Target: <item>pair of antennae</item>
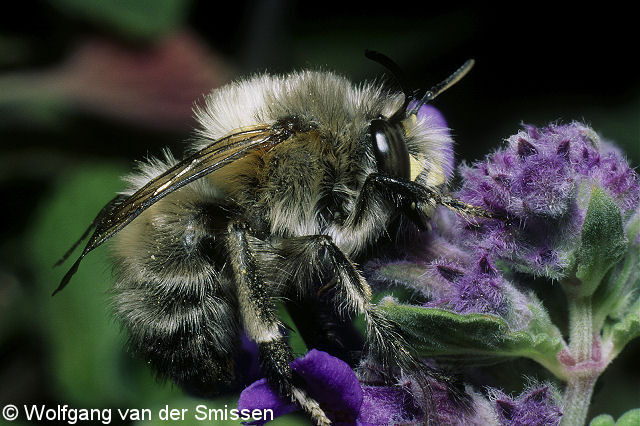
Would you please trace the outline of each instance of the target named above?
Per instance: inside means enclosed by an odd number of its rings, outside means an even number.
[[[370,50],[365,50],[365,56],[374,61],[387,68],[398,82],[405,96],[405,106],[400,110],[404,111],[412,101],[417,101],[416,105],[412,107],[410,111],[408,111],[408,115],[416,114],[419,109],[425,104],[431,101],[463,78],[471,69],[475,63],[474,59],[469,59],[457,70],[447,78],[438,84],[426,91],[419,100],[416,100],[415,92],[410,90],[407,86],[402,70],[395,62],[385,55],[379,52]]]

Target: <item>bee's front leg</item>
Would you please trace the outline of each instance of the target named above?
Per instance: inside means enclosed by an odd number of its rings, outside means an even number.
[[[366,232],[368,224],[374,224],[383,220],[377,213],[381,208],[390,204],[401,212],[421,229],[425,229],[429,218],[425,212],[440,204],[464,216],[474,217],[497,218],[496,214],[479,207],[471,205],[443,193],[437,188],[428,187],[412,181],[376,173],[372,173],[367,177],[357,199],[353,210],[344,224],[343,228],[359,232]],[[376,225],[383,227],[383,222]]]
[[[414,182],[377,173],[368,175],[359,193],[352,210],[341,227],[341,233],[352,233],[365,235],[371,238],[376,232],[372,229],[385,229],[389,216],[380,214],[381,211],[387,212],[395,210],[401,212],[421,229],[426,229],[428,218],[424,208],[433,208],[440,200],[440,194],[436,191]]]
[[[340,247],[348,247],[352,252],[361,253],[358,249],[372,243],[380,233],[387,232],[387,226],[392,215],[380,213],[396,210],[410,219],[421,229],[426,228],[429,218],[428,214],[438,203],[462,215],[488,217],[495,217],[492,213],[478,207],[470,205],[444,194],[437,188],[433,188],[408,180],[372,172],[366,179],[350,213],[342,225],[332,230],[331,234],[340,239]],[[346,292],[367,301],[367,307],[364,311],[364,317],[367,322],[370,342],[369,354],[377,363],[382,365],[382,371],[390,371],[394,365],[417,379],[424,392],[429,393],[429,381],[434,379],[447,384],[449,389],[457,399],[464,400],[464,387],[457,377],[439,371],[418,360],[405,342],[402,331],[378,309],[370,303],[370,296],[348,289],[369,288],[351,261],[337,245],[333,244],[333,250],[336,266],[352,284],[346,288]],[[351,241],[358,241],[354,245]],[[358,303],[353,306],[359,308]]]
[[[232,223],[228,229],[228,244],[232,267],[235,279],[237,295],[242,321],[248,337],[257,343],[259,348],[259,359],[263,373],[269,383],[277,389],[281,395],[286,395],[301,406],[312,418],[319,425],[327,425],[331,423],[318,403],[303,390],[293,384],[293,373],[290,367],[290,363],[293,359],[292,352],[290,347],[281,331],[282,325],[278,318],[276,306],[274,301],[275,291],[260,275],[256,252],[252,247],[252,243],[259,243],[258,239],[252,236],[249,228],[241,223]]]

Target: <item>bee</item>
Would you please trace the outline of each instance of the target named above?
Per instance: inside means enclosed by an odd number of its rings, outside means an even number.
[[[115,282],[112,289],[115,314],[128,332],[132,349],[153,367],[158,374],[195,393],[208,394],[222,384],[233,381],[233,360],[243,332],[257,344],[262,371],[270,384],[305,410],[318,425],[331,423],[319,405],[297,383],[289,365],[293,358],[277,308],[277,300],[301,300],[321,294],[327,295],[336,314],[349,318],[359,315],[364,319],[368,335],[366,353],[387,368],[420,369],[423,364],[416,360],[397,326],[372,303],[372,292],[356,263],[378,240],[391,233],[390,226],[399,223],[399,236],[411,229],[424,229],[435,206],[439,203],[465,214],[488,216],[487,212],[446,195],[451,142],[448,130],[418,113],[419,109],[464,76],[474,63],[470,60],[448,78],[422,95],[384,89],[382,84],[355,85],[346,78],[331,72],[306,70],[283,75],[256,75],[213,90],[194,111],[200,126],[183,161],[166,152],[164,159],[150,159],[128,178],[131,187],[108,203],[63,260],[93,231],[83,251],[53,294],[65,287],[87,254],[110,239],[115,260]]]

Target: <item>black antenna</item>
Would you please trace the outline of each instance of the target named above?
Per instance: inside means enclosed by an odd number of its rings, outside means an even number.
[[[402,113],[416,97],[416,91],[408,88],[402,69],[391,59],[387,56],[379,52],[366,49],[365,56],[369,59],[375,61],[389,70],[400,86],[402,91],[405,95],[405,101],[403,107],[398,110],[394,116],[395,117]],[[447,78],[427,91],[425,93],[416,104],[408,113],[408,115],[416,114],[419,109],[425,104],[431,101],[463,78],[471,69],[475,63],[474,59],[469,59],[457,70]]]
[[[415,107],[413,107],[409,113],[409,115],[416,114],[420,107],[434,99],[443,92],[463,78],[471,69],[475,63],[474,59],[469,59],[457,70],[446,79],[433,87],[427,91]]]
[[[415,98],[415,91],[409,90],[408,86],[407,86],[405,77],[403,72],[399,65],[387,56],[379,52],[366,49],[365,52],[365,57],[378,63],[390,71],[393,76],[400,86],[401,90],[404,94],[404,102],[401,108],[398,109],[389,120],[401,120],[409,104]]]
[[[407,88],[405,77],[403,72],[399,65],[387,56],[377,51],[365,49],[365,56],[369,59],[381,65],[387,69],[392,75],[398,83],[402,91],[407,99],[409,98],[411,91]]]

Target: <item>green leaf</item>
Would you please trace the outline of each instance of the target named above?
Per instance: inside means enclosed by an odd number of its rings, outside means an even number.
[[[594,295],[595,325],[600,325],[607,316],[614,317],[622,316],[637,297],[640,289],[640,246],[632,246],[626,254],[622,262],[619,263],[600,286]]]
[[[369,280],[374,283],[383,283],[386,293],[393,293],[394,297],[399,297],[408,300],[412,293],[416,294],[428,295],[429,288],[433,284],[426,273],[427,267],[425,263],[412,261],[394,261],[387,263],[373,263],[367,266],[367,275]]]
[[[609,320],[603,327],[603,343],[607,345],[610,341],[613,345],[613,350],[610,357],[612,359],[619,354],[628,342],[640,335],[640,298],[632,305],[631,305],[625,315],[619,318]]]
[[[637,231],[637,219],[640,215],[636,214],[636,218],[627,224],[628,235],[631,242],[624,258],[607,277],[604,283],[594,295],[594,326],[602,331],[604,344],[613,344],[612,358],[619,354],[626,344],[634,338],[640,336],[640,244],[636,241]]]
[[[621,212],[615,203],[601,188],[594,186],[591,193],[591,197],[581,232],[581,245],[576,252],[574,257],[575,277],[581,281],[581,285],[577,286],[570,284],[565,286],[569,293],[576,297],[587,297],[593,294],[610,268],[621,259],[627,247],[627,240],[623,231]]]
[[[496,316],[484,314],[461,314],[441,309],[398,304],[388,297],[378,306],[388,317],[399,325],[406,334],[410,344],[419,352],[420,356],[462,361],[478,364],[499,361],[509,357],[526,357],[534,360],[547,368],[559,377],[564,378],[563,370],[555,355],[565,347],[559,331],[551,324],[543,309],[536,311],[537,307],[532,305],[534,317],[526,330],[512,331],[504,319]]]
[[[636,426],[640,424],[640,409],[631,409],[625,413],[619,418],[615,424],[617,426]]]
[[[110,27],[126,36],[144,39],[155,39],[177,28],[184,21],[192,0],[51,0],[55,7],[79,18],[88,20],[100,25]]]
[[[607,414],[602,414],[592,419],[590,423],[589,422],[589,426],[613,426],[615,425],[615,421],[613,417],[611,415]]]

